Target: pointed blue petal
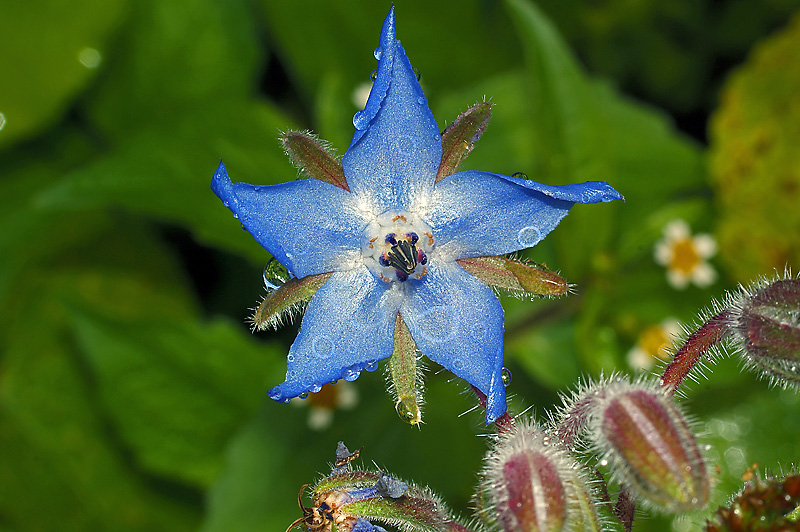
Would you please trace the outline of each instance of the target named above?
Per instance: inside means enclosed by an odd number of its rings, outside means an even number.
[[[506,411],[505,388],[502,381],[504,320],[503,309],[491,289],[453,262],[432,261],[424,281],[417,283],[408,282],[409,295],[403,301],[400,312],[417,346],[423,354],[479,389],[487,398],[487,425]]]
[[[623,198],[605,182],[597,182],[560,186],[548,186],[525,179],[520,179],[487,172],[466,171],[453,174],[437,183],[426,219],[435,234],[437,251],[459,258],[505,254],[534,246],[556,227],[575,203],[589,203],[604,202]]]
[[[392,7],[383,25],[379,46],[375,52],[378,62],[377,76],[364,110],[356,113],[353,120],[356,130],[350,145],[343,158],[343,166],[349,189],[357,195],[368,200],[375,211],[380,213],[389,210],[407,210],[415,198],[426,199],[430,194],[441,159],[441,138],[439,130],[411,65],[400,43],[395,39],[394,12]]]
[[[339,187],[314,179],[304,179],[278,185],[256,186],[243,183],[232,184],[221,162],[210,184],[212,190],[234,214],[249,233],[280,262],[298,277],[339,270],[349,266],[353,259],[360,257],[360,237],[366,223],[352,208],[353,196]]]
[[[312,298],[303,317],[299,334],[292,345],[287,358],[287,372],[285,382],[269,391],[269,396],[276,401],[284,401],[302,394],[318,391],[324,384],[341,379],[355,380],[363,369],[372,370],[377,369],[377,362],[389,356],[392,352],[395,317],[399,306],[399,293],[385,289],[365,267],[334,273]]]

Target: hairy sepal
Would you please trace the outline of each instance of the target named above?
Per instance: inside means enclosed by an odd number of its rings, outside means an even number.
[[[281,141],[285,152],[295,166],[303,172],[306,176],[323,181],[349,191],[344,174],[341,161],[335,157],[328,144],[309,132],[287,131],[281,135]]]
[[[457,261],[460,266],[487,285],[491,287],[507,290],[520,295],[555,297],[567,294],[570,290],[570,285],[561,277],[543,266],[503,256],[490,256],[459,259]]]
[[[284,317],[296,311],[310,300],[316,292],[328,279],[333,273],[324,273],[300,278],[292,278],[278,288],[267,293],[255,310],[252,319],[252,328],[259,331],[270,328],[275,329],[283,323]]]
[[[415,425],[422,422],[421,403],[422,399],[421,376],[418,370],[418,358],[416,345],[407,326],[399,313],[396,314],[393,349],[389,364],[389,372],[390,390],[395,397],[395,404],[397,412],[401,419],[411,425]]]
[[[472,150],[487,126],[491,116],[491,102],[481,102],[474,105],[458,116],[442,133],[442,158],[436,178],[436,182],[456,172],[460,164]]]

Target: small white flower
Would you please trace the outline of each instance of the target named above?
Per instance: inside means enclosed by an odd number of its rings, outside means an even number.
[[[310,393],[306,399],[295,398],[291,401],[298,406],[308,406],[309,410],[307,422],[310,429],[319,431],[324,430],[331,426],[334,420],[335,410],[350,410],[358,404],[358,390],[352,383],[342,380],[335,384],[331,383],[327,384],[317,393]]]
[[[673,345],[673,338],[679,336],[681,332],[680,324],[677,319],[671,317],[665,319],[659,324],[651,325],[642,330],[636,345],[628,352],[627,357],[628,363],[632,369],[648,371],[659,361],[665,359],[668,351]]]
[[[667,268],[667,279],[670,285],[677,289],[685,289],[691,281],[699,287],[707,287],[716,281],[717,273],[707,260],[716,254],[717,246],[713,237],[708,234],[700,234],[692,236],[689,225],[683,220],[678,219],[670,222],[666,225],[663,232],[664,238],[656,243],[654,250],[654,258],[657,263]]]

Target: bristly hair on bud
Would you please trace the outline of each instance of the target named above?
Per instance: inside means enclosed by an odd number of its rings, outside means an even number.
[[[664,370],[661,380],[662,385],[675,392],[686,376],[696,380],[698,374],[697,369],[703,369],[706,362],[712,362],[724,352],[738,354],[745,368],[755,372],[775,385],[800,390],[800,278],[793,278],[788,268],[782,276],[777,275],[771,279],[763,278],[746,287],[740,286],[738,291],[727,293],[721,302],[712,301],[712,309],[701,313],[701,323],[693,332],[687,333],[686,337]],[[720,347],[728,348],[721,351]]]
[[[730,339],[736,351],[741,357],[744,367],[759,374],[761,378],[768,378],[771,384],[800,391],[800,278],[792,276],[788,268],[782,276],[777,275],[771,279],[763,278],[746,287],[740,287],[738,292],[727,297],[730,310],[727,319]]]
[[[592,403],[588,408],[588,436],[603,465],[608,465],[614,479],[649,506],[670,513],[686,512],[704,507],[709,500],[710,480],[705,461],[689,421],[671,396],[671,390],[641,379],[632,383],[626,378],[615,378],[601,384],[598,392],[593,395]]]
[[[603,529],[603,523],[597,512],[597,505],[585,474],[569,453],[559,444],[558,440],[546,432],[532,420],[516,422],[511,429],[499,434],[491,450],[487,453],[477,500],[477,505],[483,522],[501,527],[506,532],[523,532],[598,531]]]

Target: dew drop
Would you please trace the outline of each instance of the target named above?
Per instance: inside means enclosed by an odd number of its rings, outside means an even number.
[[[310,391],[312,393],[317,393],[322,389],[322,385],[319,384],[319,383],[315,383],[311,386]]]
[[[279,386],[277,386],[269,390],[267,394],[270,399],[277,401],[281,399],[282,394]]]
[[[416,418],[416,414],[413,412],[405,405],[403,401],[398,401],[396,405],[396,411],[400,418],[406,423],[410,423]]]
[[[425,98],[421,96],[419,98],[418,96],[417,103],[420,105],[424,105],[425,103]]]
[[[526,179],[528,178],[526,174],[523,172],[515,172],[511,174],[511,177],[514,177],[520,179]]]
[[[286,358],[287,362],[290,363],[294,361],[294,355],[292,354],[288,354]]]
[[[368,125],[369,121],[364,112],[363,111],[359,111],[354,114],[353,123],[355,128],[359,130],[364,130]]]
[[[287,268],[274,258],[271,258],[266,264],[263,271],[263,278],[265,286],[270,292],[279,288],[290,278],[290,275]]]
[[[235,219],[239,219],[239,217],[238,213],[234,213],[233,216]]]
[[[420,72],[416,67],[412,67],[415,74],[415,75],[417,82],[419,82],[421,78],[421,76]]]
[[[521,229],[518,233],[517,238],[519,244],[525,247],[531,247],[538,243],[543,238],[538,228],[531,226],[526,226]]]
[[[301,399],[307,399],[309,395],[309,393],[308,392],[304,392],[297,396]]]
[[[503,385],[507,387],[511,383],[512,379],[512,374],[508,368],[503,367],[502,370],[501,376],[503,384]]]
[[[603,466],[607,466],[608,464],[608,460],[604,459],[603,458],[600,462],[600,465]]]
[[[375,82],[377,78],[377,69],[375,70],[373,70],[370,75],[370,78],[372,82]]]
[[[382,56],[382,49],[379,47],[377,47],[374,51],[374,55],[375,59],[380,60]]]
[[[366,370],[371,372],[374,371],[378,368],[378,362],[377,360],[368,361],[365,367]]]
[[[456,370],[460,370],[464,368],[464,361],[461,359],[456,359],[453,364],[453,365]]]
[[[352,368],[348,368],[344,370],[342,377],[347,381],[353,381],[357,379],[359,375],[360,372]]]

